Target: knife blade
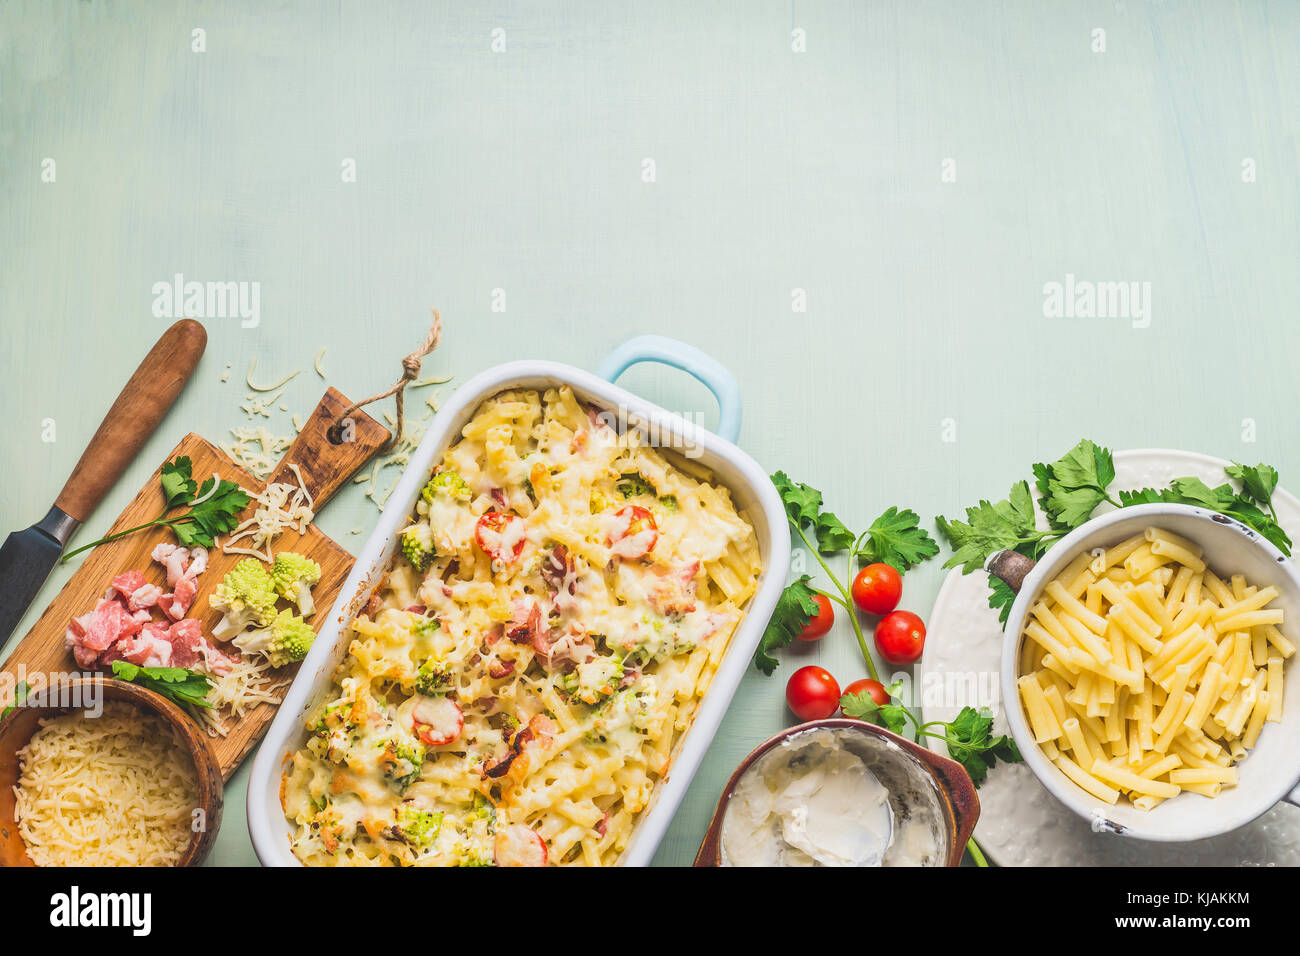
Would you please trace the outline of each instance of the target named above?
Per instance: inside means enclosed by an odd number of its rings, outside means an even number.
[[[199,322],[183,318],[164,332],[127,382],[96,431],[48,514],[29,528],[11,533],[0,548],[0,648],[4,645],[41,588],[72,534],[91,514],[160,423],[196,367],[206,345],[206,332]]]
[[[0,548],[0,646],[12,632],[39,591],[62,552],[68,538],[78,525],[76,521],[54,506],[42,521],[24,530],[10,533]]]

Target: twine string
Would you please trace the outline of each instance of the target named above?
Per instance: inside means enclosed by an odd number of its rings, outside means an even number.
[[[406,385],[417,379],[421,370],[422,359],[438,347],[442,333],[442,322],[438,309],[431,309],[433,319],[427,337],[417,349],[402,359],[402,376],[392,387],[353,404],[339,415],[330,431],[331,440],[339,441],[344,424],[351,415],[366,405],[396,394],[396,421],[395,430],[380,451],[387,452],[399,442],[404,432],[404,392]]]

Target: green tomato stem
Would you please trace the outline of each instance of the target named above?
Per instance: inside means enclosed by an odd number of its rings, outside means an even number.
[[[841,596],[840,604],[845,608],[854,630],[857,641],[867,667],[871,679],[879,682],[879,676],[856,613],[850,603],[850,593],[832,571],[817,549],[809,541],[802,527],[791,522],[805,546],[814,556],[826,574],[835,585]],[[851,570],[852,552],[849,554],[849,566]]]
[[[987,868],[989,864],[978,845],[973,837],[968,840],[966,848],[978,868]]]

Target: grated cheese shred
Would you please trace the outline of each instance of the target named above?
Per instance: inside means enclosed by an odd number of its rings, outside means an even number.
[[[314,517],[314,501],[307,489],[299,466],[295,463],[289,464],[297,480],[297,485],[286,482],[270,482],[260,494],[244,489],[256,506],[254,513],[232,531],[222,548],[223,553],[255,556],[269,563],[273,558],[270,547],[271,541],[286,529],[294,526],[298,534],[304,534]],[[249,546],[234,547],[235,543],[249,538]]]

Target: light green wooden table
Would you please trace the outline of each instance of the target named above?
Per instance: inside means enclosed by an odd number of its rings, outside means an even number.
[[[209,351],[188,391],[82,536],[99,532],[187,430],[215,439],[244,420],[242,375],[254,355],[263,380],[303,367],[282,399],[294,413],[310,409],[324,385],[309,368],[321,346],[330,383],[357,397],[386,385],[426,329],[426,305],[442,308],[447,339],[426,370],[465,377],[500,360],[538,356],[590,368],[621,339],[652,330],[709,350],[735,372],[747,398],[741,443],[764,465],[813,484],[854,528],[895,503],[931,516],[1004,491],[1034,460],[1055,458],[1084,435],[1114,447],[1169,446],[1276,464],[1293,489],[1300,485],[1293,358],[1300,340],[1300,113],[1300,6],[1292,3],[974,3],[730,2],[495,4],[36,2],[0,2],[0,465],[0,529],[24,526],[44,513],[116,391],[170,317],[155,315],[154,284],[174,279],[260,283],[259,324],[209,316]],[[746,751],[786,723],[784,676],[816,660],[846,683],[864,672],[846,624],[811,651],[787,654],[777,677],[748,676],[656,860],[689,863],[726,777]],[[640,368],[624,383],[671,409],[716,415],[706,391],[675,373]],[[251,864],[241,772],[232,782],[213,864]],[[355,549],[377,512],[354,485],[321,514],[324,530]],[[1056,315],[1048,283],[1095,291],[1117,317]],[[905,605],[927,613],[942,575],[936,561],[906,578]],[[1140,296],[1124,304],[1114,283],[1132,282]],[[40,595],[47,602],[69,573],[62,569]],[[289,415],[276,409],[267,423],[283,431]]]

